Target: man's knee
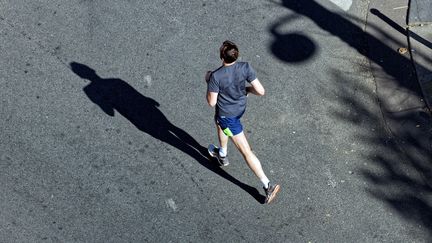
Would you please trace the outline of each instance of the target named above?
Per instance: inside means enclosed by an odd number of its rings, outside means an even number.
[[[252,152],[247,140],[246,139],[243,132],[241,132],[241,133],[234,136],[232,138],[233,141],[239,150],[243,155],[248,155]]]

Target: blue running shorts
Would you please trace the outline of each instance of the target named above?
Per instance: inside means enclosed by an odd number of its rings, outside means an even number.
[[[244,112],[240,115],[235,117],[215,116],[216,123],[220,126],[226,136],[231,137],[239,134],[243,131],[243,127],[240,120]]]

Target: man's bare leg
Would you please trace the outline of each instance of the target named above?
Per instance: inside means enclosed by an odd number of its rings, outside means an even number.
[[[216,124],[218,135],[219,142],[220,148],[224,149],[223,150],[224,156],[226,156],[227,150],[228,140],[229,140],[228,136],[225,135],[223,131],[220,127],[220,126]]]
[[[220,165],[225,166],[229,165],[229,161],[227,157],[227,150],[228,140],[229,140],[228,136],[224,134],[221,128],[216,124],[217,131],[220,148],[212,144],[209,145],[208,149],[210,156],[211,156],[217,159],[220,164]]]
[[[233,142],[237,147],[247,163],[256,176],[260,179],[264,186],[266,192],[266,196],[265,203],[269,203],[273,201],[280,189],[280,185],[274,184],[271,185],[268,179],[263,170],[260,162],[252,151],[246,138],[243,132],[232,137]]]
[[[263,170],[260,161],[252,151],[248,142],[243,132],[232,137],[232,139],[234,143],[244,158],[246,162],[250,168],[258,178],[262,181],[268,181],[268,179]]]

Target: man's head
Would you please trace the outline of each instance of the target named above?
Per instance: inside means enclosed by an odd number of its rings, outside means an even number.
[[[86,65],[79,63],[75,62],[71,62],[70,65],[72,71],[80,77],[84,79],[87,79],[91,81],[94,81],[99,79],[99,77],[96,73],[94,69],[91,68]]]
[[[239,56],[239,52],[238,48],[236,44],[230,41],[226,40],[226,42],[225,40],[220,48],[220,58],[223,59],[224,63],[232,63],[236,61]]]

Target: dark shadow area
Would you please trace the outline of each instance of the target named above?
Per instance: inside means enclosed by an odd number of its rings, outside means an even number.
[[[391,117],[391,122],[400,123],[403,127],[396,131],[397,137],[390,135],[387,126],[383,124],[381,113],[371,109],[365,102],[354,98],[359,95],[371,100],[376,99],[373,92],[361,84],[352,82],[342,74],[336,73],[334,77],[335,86],[339,89],[338,94],[344,94],[338,97],[326,97],[327,100],[341,104],[342,108],[330,110],[330,114],[337,119],[351,125],[375,128],[373,132],[357,134],[356,137],[361,143],[366,144],[376,152],[362,154],[366,160],[370,161],[371,165],[359,168],[359,172],[370,185],[365,190],[375,198],[383,202],[404,218],[416,225],[421,225],[432,237],[432,202],[430,198],[432,194],[432,184],[430,180],[432,173],[430,147],[430,140],[419,139],[432,130],[432,121],[428,114],[420,109],[398,113]],[[348,109],[355,112],[346,112]],[[401,147],[401,142],[406,145]]]
[[[432,120],[428,111],[423,107],[410,110],[400,110],[396,111],[383,99],[378,100],[381,110],[372,109],[369,101],[377,101],[377,94],[361,83],[352,81],[343,74],[335,71],[333,85],[338,95],[325,97],[330,101],[338,104],[343,108],[330,110],[331,115],[341,121],[353,126],[364,127],[376,127],[374,131],[356,134],[356,139],[369,146],[373,152],[363,154],[364,158],[374,165],[360,168],[360,173],[369,185],[366,189],[370,195],[383,202],[405,219],[415,225],[419,225],[428,234],[432,237],[432,185],[430,181],[432,174],[431,136],[432,130]],[[377,82],[377,89],[378,93],[390,88],[394,90],[405,90],[420,100],[422,93],[414,73],[411,59],[401,55],[379,39],[365,32],[361,28],[340,15],[330,11],[313,0],[282,0],[282,6],[292,11],[294,15],[303,16],[314,22],[317,26],[338,38],[353,48],[359,53],[370,60],[371,64],[383,70],[382,76],[392,77],[383,80],[388,82]],[[386,18],[381,15],[384,20],[403,34],[408,34]],[[391,92],[378,97],[391,97]],[[276,57],[279,54],[272,52]],[[377,25],[371,27],[378,29]]]
[[[287,62],[294,62],[296,63],[308,60],[314,54],[316,47],[312,40],[301,34],[297,33],[290,33],[277,36],[276,41],[272,44],[271,49],[274,54],[281,60]]]
[[[422,96],[418,83],[412,80],[412,74],[406,71],[406,67],[412,66],[410,59],[402,56],[375,37],[365,32],[358,26],[354,24],[347,19],[339,15],[328,10],[313,0],[304,1],[296,0],[283,0],[281,5],[298,15],[306,17],[313,21],[317,26],[335,36],[353,48],[376,64],[380,66],[385,72],[398,80],[398,85],[414,92],[420,97]],[[374,52],[367,51],[373,45]],[[278,54],[273,52],[274,56],[278,56]],[[287,48],[289,48],[289,43],[286,43]],[[284,20],[277,24],[283,24]],[[273,28],[269,31],[273,33]]]
[[[155,138],[168,144],[190,156],[203,166],[238,186],[247,192],[259,202],[264,203],[265,197],[259,193],[257,189],[241,182],[227,173],[212,159],[207,156],[207,148],[202,146],[190,135],[170,122],[162,112],[158,109],[159,103],[151,98],[144,96],[123,80],[114,78],[105,79],[98,76],[94,70],[83,64],[72,62],[70,64],[71,70],[81,78],[91,81],[83,90],[91,101],[98,105],[107,115],[114,116],[115,110],[127,119],[140,130],[150,135]]]
[[[402,34],[406,36],[407,36],[407,32],[405,28],[403,28],[392,20],[378,10],[373,8],[374,9],[370,9],[370,12],[374,15],[378,17],[393,28]]]
[[[285,62],[292,63],[297,63],[305,61],[311,58],[315,53],[317,48],[315,44],[311,39],[304,35],[300,33],[281,33],[278,31],[278,27],[293,18],[287,18],[273,25],[270,30],[273,35],[275,39],[270,48],[272,52],[276,57]]]
[[[416,40],[424,45],[429,48],[432,49],[432,43],[413,32],[406,29],[402,27],[376,9],[371,9],[370,12],[375,15],[381,19],[393,28],[402,34],[408,37],[408,33],[410,37]]]

